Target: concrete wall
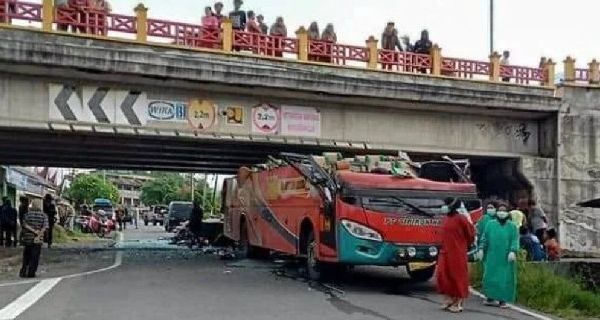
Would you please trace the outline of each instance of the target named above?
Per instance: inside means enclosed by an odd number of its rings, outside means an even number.
[[[560,215],[562,241],[566,248],[576,251],[593,252],[600,253],[600,210],[578,207],[576,203],[600,197],[600,87],[577,87],[565,86],[558,91],[565,101],[561,115],[561,147],[559,151],[560,156],[561,194],[561,217]]]
[[[252,107],[260,103],[269,103],[276,106],[287,105],[315,108],[321,115],[321,134],[319,139],[332,140],[339,142],[353,142],[367,143],[371,148],[471,155],[504,156],[517,156],[521,155],[536,156],[540,153],[540,122],[534,119],[522,119],[482,115],[434,112],[427,109],[427,104],[423,104],[423,111],[409,110],[403,106],[406,102],[397,102],[398,108],[349,105],[331,102],[317,102],[298,99],[288,99],[264,97],[260,100],[253,96],[153,87],[147,87],[120,85],[110,90],[142,90],[149,100],[181,101],[187,102],[193,99],[211,100],[217,107],[217,124],[207,131],[222,134],[253,135],[251,123]],[[0,75],[0,126],[43,126],[52,121],[51,112],[55,108],[54,97],[49,94],[49,88],[53,85],[49,79]],[[75,93],[70,100],[72,105],[77,104],[86,109],[86,103],[81,96],[82,88],[95,88],[106,85],[100,82],[90,83],[77,83]],[[244,111],[243,123],[231,125],[222,114],[227,107],[240,106]],[[192,130],[189,123],[185,121],[151,121],[146,125],[168,129]],[[102,105],[116,104],[118,108],[119,101],[106,98]]]

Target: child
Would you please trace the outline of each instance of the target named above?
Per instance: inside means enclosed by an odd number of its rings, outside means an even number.
[[[560,259],[561,249],[559,244],[556,238],[557,238],[556,230],[553,228],[546,230],[545,237],[544,248],[545,246],[548,261],[557,261]]]

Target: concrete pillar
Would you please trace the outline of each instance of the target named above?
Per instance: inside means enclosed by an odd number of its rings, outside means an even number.
[[[600,72],[599,68],[600,64],[594,59],[588,64],[589,68],[589,80],[590,84],[599,84],[600,82]]]
[[[225,18],[222,23],[223,41],[223,51],[228,52],[232,52],[233,47],[234,37],[233,27],[231,19],[227,18]]]
[[[52,27],[54,20],[54,1],[52,0],[43,0],[42,7],[42,30],[46,32],[48,32],[52,31]]]
[[[542,84],[546,86],[553,87],[555,86],[555,67],[556,63],[551,60],[553,59],[548,59],[546,63],[543,67],[543,72],[544,72],[546,76],[546,80]]]
[[[296,31],[296,35],[298,40],[298,54],[297,59],[300,61],[307,61],[308,59],[308,51],[309,47],[308,40],[308,31],[302,26]]]
[[[489,80],[493,82],[498,82],[500,79],[500,61],[501,55],[497,52],[493,52],[493,53],[489,55],[490,67],[490,71]]]
[[[367,68],[370,69],[377,69],[378,63],[378,40],[373,37],[375,36],[370,36],[366,41],[367,48],[369,53],[369,59],[367,63]]]
[[[139,3],[134,9],[136,16],[136,27],[137,25],[136,41],[144,43],[147,42],[148,21],[147,16],[148,9],[143,3]]]
[[[431,70],[432,75],[440,76],[441,75],[442,65],[442,49],[436,44],[434,44],[431,50],[432,72]]]
[[[564,61],[563,59],[564,67],[564,82],[567,83],[573,83],[575,80],[576,75],[575,68],[575,64],[576,60],[569,56],[568,55]]]

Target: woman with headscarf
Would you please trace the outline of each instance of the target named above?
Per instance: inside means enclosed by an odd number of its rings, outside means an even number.
[[[500,308],[507,308],[506,302],[514,302],[516,297],[517,274],[516,269],[516,259],[519,248],[519,232],[516,225],[510,220],[510,216],[507,204],[501,203],[498,207],[496,214],[497,219],[489,222],[486,227],[482,237],[482,248],[484,256],[483,289],[483,293],[487,298],[486,305],[494,305],[497,301]]]
[[[459,211],[462,202],[456,198],[447,198],[441,211],[447,215],[442,222],[442,237],[440,254],[438,258],[437,275],[437,291],[447,297],[442,309],[455,313],[461,312],[463,308],[462,304],[464,299],[468,297],[469,293],[469,283],[468,262],[467,253],[469,246],[473,243],[475,235],[475,230],[471,222],[463,215]]]
[[[333,60],[332,54],[333,50],[332,51],[333,44],[337,43],[337,36],[334,30],[334,28],[333,24],[329,23],[326,27],[321,36],[321,40],[322,42],[326,42],[325,45],[325,52],[326,56],[322,57],[322,62],[326,62],[330,63],[334,61]]]
[[[283,43],[281,38],[287,37],[287,29],[285,25],[284,21],[282,17],[277,17],[275,23],[271,27],[270,32],[271,40],[273,43],[273,50],[270,50],[269,54],[273,54],[276,57],[282,57],[283,52],[282,49],[282,45]]]
[[[309,25],[308,32],[308,38],[309,42],[312,41],[320,41],[320,33],[318,24],[315,20]],[[318,57],[312,54],[310,54],[310,50],[309,49],[308,60],[311,61],[317,61]]]

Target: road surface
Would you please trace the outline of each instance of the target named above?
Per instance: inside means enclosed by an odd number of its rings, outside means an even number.
[[[479,298],[473,298],[467,303],[465,312],[459,315],[450,314],[439,310],[440,298],[436,295],[433,284],[412,284],[405,280],[398,269],[358,269],[328,285],[310,284],[297,275],[297,267],[265,261],[222,261],[216,256],[182,248],[170,250],[166,241],[157,239],[167,236],[160,227],[141,227],[141,230],[126,230],[122,244],[122,264],[110,270],[89,275],[62,279],[16,318],[25,320],[72,319],[103,320],[107,319],[156,320],[185,319],[236,320],[268,320],[272,319],[299,320],[366,320],[471,319],[475,320],[500,319],[516,319],[523,320],[536,319],[513,311],[483,306]],[[2,308],[24,293],[33,290],[31,284],[0,287],[0,303]],[[154,244],[159,250],[147,250]],[[4,312],[0,309],[0,320]],[[142,250],[136,249],[137,244]]]

